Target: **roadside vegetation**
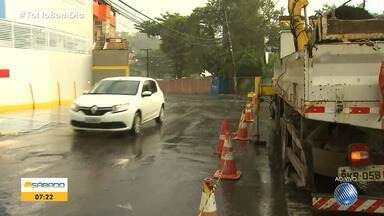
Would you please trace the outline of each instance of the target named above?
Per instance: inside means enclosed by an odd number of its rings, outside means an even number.
[[[235,76],[239,77],[256,76],[271,72],[273,61],[269,61],[269,65],[266,64],[265,51],[272,52],[278,50],[279,42],[278,33],[280,29],[278,19],[283,13],[283,8],[276,8],[274,1],[270,0],[240,0],[236,1],[224,0],[211,0],[203,7],[195,8],[190,16],[185,16],[175,13],[167,13],[159,17],[137,24],[136,28],[142,33],[155,40],[160,40],[159,50],[155,49],[151,55],[158,57],[150,60],[162,64],[159,70],[169,70],[168,74],[159,73],[158,75],[169,76],[175,78],[189,77],[207,71],[216,76],[230,80]],[[143,53],[136,50],[141,61]],[[277,59],[272,56],[271,60]],[[155,66],[151,64],[152,69]]]

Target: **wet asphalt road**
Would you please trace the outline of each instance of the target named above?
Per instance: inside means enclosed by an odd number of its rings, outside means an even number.
[[[0,138],[0,215],[121,215],[144,216],[166,216],[197,215],[201,196],[201,179],[211,176],[217,167],[218,159],[213,153],[218,136],[220,124],[223,118],[228,118],[233,133],[237,126],[241,108],[244,102],[241,98],[229,96],[224,97],[174,96],[167,98],[165,123],[161,127],[152,122],[145,125],[141,135],[137,137],[122,134],[106,133],[90,133],[75,135],[68,125],[68,109],[41,111],[33,114],[34,121],[28,127],[34,131],[26,130],[16,136],[5,136]],[[266,216],[309,215],[309,198],[305,193],[296,191],[293,186],[285,187],[277,159],[279,152],[274,146],[268,114],[268,108],[265,104],[261,118],[262,128],[261,140],[267,141],[267,146],[233,142],[238,169],[244,173],[239,181],[224,181],[218,188],[216,195],[218,214],[222,216]],[[20,177],[67,177],[69,181],[69,203],[21,203],[20,201]],[[12,114],[15,124],[23,119],[31,118],[31,113]]]

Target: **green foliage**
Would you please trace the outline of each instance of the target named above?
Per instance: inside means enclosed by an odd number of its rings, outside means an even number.
[[[156,19],[156,21],[146,21],[136,26],[139,31],[146,34],[151,37],[160,37],[162,42],[160,47],[163,52],[173,61],[176,73],[175,76],[179,78],[207,70],[217,76],[231,78],[233,77],[232,61],[230,53],[228,29],[227,29],[224,17],[224,10],[227,12],[229,29],[232,38],[236,69],[237,76],[253,76],[262,74],[264,68],[264,54],[266,49],[271,50],[277,50],[279,46],[279,39],[278,35],[279,29],[278,18],[282,13],[282,9],[276,10],[274,0],[210,0],[204,7],[195,8],[190,16],[183,16],[179,14],[173,14],[167,13]]]

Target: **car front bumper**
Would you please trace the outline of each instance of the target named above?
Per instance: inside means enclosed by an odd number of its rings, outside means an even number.
[[[70,118],[71,119],[70,123],[73,129],[77,130],[96,131],[124,131],[129,130],[132,128],[134,117],[135,112],[132,110],[127,110],[127,111],[116,113],[109,112],[104,114],[100,116],[90,116],[85,114],[81,111],[77,112],[71,111]],[[97,123],[93,122],[89,122],[89,119],[97,120]]]

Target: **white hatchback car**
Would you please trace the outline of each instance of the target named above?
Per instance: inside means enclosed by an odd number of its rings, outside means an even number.
[[[157,123],[161,124],[164,119],[164,109],[165,105],[164,96],[157,82],[151,78],[137,77],[120,77],[105,79],[96,84],[92,90],[80,97],[75,101],[71,108],[71,125],[75,131],[89,130],[98,131],[130,131],[135,135],[139,133],[142,124],[155,119]]]

